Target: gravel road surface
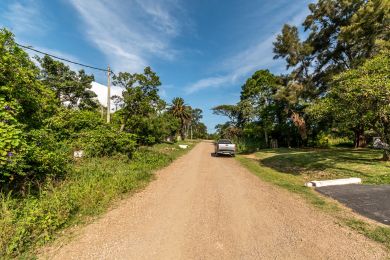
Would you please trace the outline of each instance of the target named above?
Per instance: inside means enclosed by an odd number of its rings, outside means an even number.
[[[214,148],[211,142],[201,142],[192,150],[166,168],[156,173],[158,177],[146,189],[123,201],[116,207],[91,224],[82,228],[77,236],[72,241],[58,249],[48,250],[42,258],[57,259],[277,259],[386,259],[388,255],[383,247],[348,229],[337,225],[331,217],[314,209],[296,195],[262,181],[244,168],[234,158],[210,156]]]

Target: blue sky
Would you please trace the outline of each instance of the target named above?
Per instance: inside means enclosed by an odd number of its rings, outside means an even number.
[[[208,127],[209,132],[213,132],[216,124],[226,121],[226,118],[213,115],[210,108],[220,104],[233,104],[238,101],[241,86],[252,73],[259,69],[269,69],[275,73],[285,73],[285,64],[280,60],[273,60],[272,43],[285,23],[300,25],[308,13],[307,5],[314,1],[303,0],[170,0],[0,0],[0,26],[11,29],[19,42],[56,55],[83,63],[104,68],[110,65],[115,72],[123,71],[140,72],[146,66],[150,66],[160,76],[162,83],[160,95],[169,102],[174,96],[182,96],[190,106],[201,108],[204,112],[204,121]],[[105,73],[86,70],[95,75],[95,80],[101,84],[106,84]],[[95,84],[94,88],[102,99],[106,91],[104,86]],[[120,89],[114,89],[113,93],[119,93]],[[73,70],[80,68],[72,65]]]

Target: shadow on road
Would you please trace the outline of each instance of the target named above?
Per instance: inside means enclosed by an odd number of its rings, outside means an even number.
[[[220,154],[218,155],[214,153],[210,153],[211,157],[215,157],[226,158],[232,158],[234,157],[230,155]]]

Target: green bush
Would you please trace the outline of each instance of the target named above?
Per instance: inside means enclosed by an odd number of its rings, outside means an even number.
[[[338,136],[334,134],[324,132],[320,132],[316,137],[314,141],[314,142],[308,144],[311,146],[325,148],[326,148],[338,146],[344,147],[343,146],[347,147],[353,145],[353,141],[351,141],[349,137],[345,136]]]
[[[100,115],[95,111],[59,108],[56,114],[45,121],[45,123],[49,129],[56,133],[58,139],[62,140],[72,138],[74,134],[82,131],[96,129],[96,128],[105,125]]]
[[[63,176],[69,169],[72,160],[71,153],[71,148],[69,144],[64,141],[59,141],[51,130],[45,129],[40,129],[38,130],[31,130],[27,135],[28,146],[26,150],[25,159],[26,166],[24,171],[29,175],[37,178],[42,179],[48,176],[53,177]]]
[[[14,185],[20,185],[24,179],[40,179],[48,175],[54,176],[65,173],[70,159],[69,155],[70,151],[69,147],[65,143],[59,142],[51,132],[46,129],[23,131],[24,126],[17,121],[14,116],[17,112],[17,105],[11,102],[6,102],[4,99],[0,99],[0,180],[6,183],[6,186]]]
[[[136,142],[137,136],[133,134],[128,133],[119,131],[111,127],[107,126],[102,126],[92,130],[87,130],[79,133],[77,138],[74,144],[75,148],[83,150],[87,157],[95,157],[111,156],[117,154],[124,154],[131,158],[134,151],[136,147]]]
[[[13,178],[15,174],[20,174],[22,171],[22,167],[23,155],[25,151],[26,146],[22,130],[23,125],[18,122],[15,117],[19,109],[15,102],[7,102],[4,98],[0,97],[0,181],[4,181],[6,179]]]

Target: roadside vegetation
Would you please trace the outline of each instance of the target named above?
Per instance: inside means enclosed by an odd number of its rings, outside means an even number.
[[[146,67],[142,73],[119,72],[112,77],[113,83],[123,89],[122,96],[113,96],[112,100],[116,107],[115,111],[109,111],[98,102],[96,95],[90,88],[95,76],[82,70],[75,72],[67,65],[48,56],[31,58],[22,48],[17,45],[11,32],[1,28],[0,33],[0,258],[10,258],[31,253],[32,249],[51,240],[59,230],[103,212],[113,200],[128,192],[141,188],[153,178],[152,172],[166,165],[184,152],[177,147],[177,137],[181,135],[181,140],[192,138],[206,138],[207,130],[201,120],[203,111],[192,107],[179,98],[174,99],[174,105],[168,103],[159,96],[160,79],[150,67]],[[105,119],[107,112],[111,114],[112,121],[107,123]],[[81,158],[74,156],[74,152],[82,154]]]
[[[328,178],[324,176],[330,175],[336,177],[345,177],[350,176],[351,172],[362,170],[363,174],[361,176],[366,183],[390,183],[389,176],[390,172],[388,169],[390,163],[379,160],[382,154],[378,151],[368,151],[370,150],[358,151],[362,154],[355,155],[352,150],[334,150],[336,149],[321,151],[316,150],[274,149],[272,150],[266,150],[249,155],[240,155],[236,158],[254,174],[263,180],[299,195],[315,207],[335,217],[340,225],[347,226],[371,239],[383,244],[390,250],[390,228],[384,225],[380,225],[365,221],[360,218],[356,218],[351,212],[344,209],[334,202],[321,196],[312,189],[303,185],[308,179],[314,177],[319,179]],[[363,156],[369,163],[360,160]],[[376,172],[381,169],[387,169],[383,172]],[[343,160],[337,157],[343,155]],[[364,175],[364,171],[369,172]],[[328,153],[332,153],[331,157]]]
[[[166,166],[175,159],[193,147],[196,141],[179,142],[190,146],[187,150],[180,149],[177,144],[161,144],[150,147],[143,147],[134,152],[132,161],[122,154],[111,157],[95,158],[88,158],[78,162],[74,166],[72,171],[68,172],[65,178],[59,182],[48,180],[32,193],[22,198],[15,197],[10,194],[2,194],[0,201],[0,247],[3,257],[9,257],[19,255],[31,256],[36,246],[42,245],[56,237],[57,234],[65,228],[73,225],[88,222],[93,217],[102,213],[111,206],[113,201],[139,189],[144,187],[148,182],[154,178],[153,171]]]

